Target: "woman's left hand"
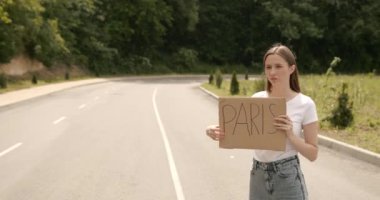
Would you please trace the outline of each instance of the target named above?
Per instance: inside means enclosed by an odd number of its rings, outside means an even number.
[[[286,115],[280,115],[274,118],[275,122],[274,121],[274,126],[276,129],[285,131],[285,132],[288,138],[294,135],[293,132],[293,123],[290,118]]]

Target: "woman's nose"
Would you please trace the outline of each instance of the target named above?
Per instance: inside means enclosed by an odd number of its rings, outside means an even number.
[[[271,75],[275,74],[275,68],[270,68],[269,71],[270,76]]]

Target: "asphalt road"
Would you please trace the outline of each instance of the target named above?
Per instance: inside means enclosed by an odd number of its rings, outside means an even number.
[[[206,125],[217,123],[217,101],[198,88],[200,80],[166,78],[162,80],[124,81],[117,81],[74,88],[5,107],[0,108],[0,200],[154,200],[186,199],[191,200],[235,200],[248,199],[249,174],[252,156],[250,150],[231,150],[219,149],[216,143],[206,137],[204,131]],[[380,168],[320,146],[319,159],[313,163],[301,158],[301,160],[311,200],[333,199],[337,200],[364,199],[380,199]]]

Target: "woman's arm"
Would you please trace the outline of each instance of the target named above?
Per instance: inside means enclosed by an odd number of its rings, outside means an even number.
[[[303,126],[304,140],[294,135],[293,130],[292,122],[288,116],[284,115],[281,115],[277,117],[276,116],[274,126],[278,129],[280,130],[284,130],[289,140],[293,145],[298,152],[299,152],[310,161],[314,161],[317,159],[318,151],[318,142],[317,138],[318,132],[318,121],[314,122],[304,125]]]
[[[295,134],[288,135],[288,138],[298,152],[299,152],[310,161],[314,161],[317,159],[318,153],[318,136],[317,138],[318,132],[318,122],[313,122],[311,123],[303,126],[304,140],[294,135]]]

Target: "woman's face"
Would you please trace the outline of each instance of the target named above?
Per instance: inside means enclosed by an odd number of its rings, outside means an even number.
[[[281,56],[274,54],[270,54],[272,55],[267,56],[265,62],[265,73],[266,77],[270,83],[274,86],[278,85],[289,84],[290,75],[292,74],[295,68],[295,66],[294,65],[290,66],[289,65]]]

